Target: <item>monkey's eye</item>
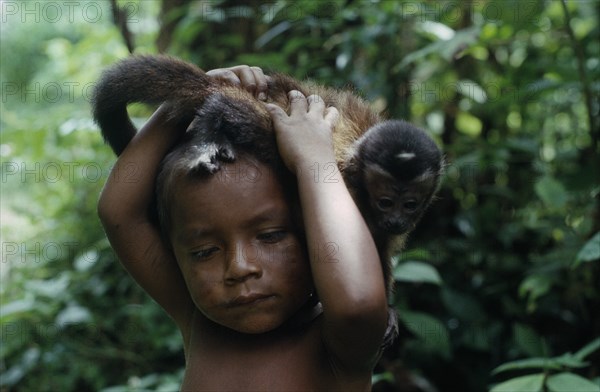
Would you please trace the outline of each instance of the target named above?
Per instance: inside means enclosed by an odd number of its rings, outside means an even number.
[[[418,208],[419,204],[417,200],[410,200],[405,202],[404,202],[403,206],[406,211],[412,212],[416,210]]]
[[[377,206],[382,210],[387,210],[393,207],[394,203],[392,199],[385,197],[378,199]]]

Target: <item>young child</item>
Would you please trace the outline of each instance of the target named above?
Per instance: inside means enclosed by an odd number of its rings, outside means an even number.
[[[315,169],[335,161],[331,133],[337,114],[336,108],[327,108],[317,96],[305,97],[298,92],[290,92],[291,108],[289,117],[281,108],[270,105],[280,155],[291,175],[257,160],[250,154],[238,152],[235,162],[227,164],[214,174],[201,174],[194,170],[195,147],[193,139],[167,119],[164,107],[160,107],[120,156],[100,197],[98,211],[110,242],[122,263],[141,286],[159,303],[178,325],[184,340],[186,367],[182,390],[191,391],[243,390],[260,391],[365,391],[370,389],[372,369],[377,361],[388,319],[386,295],[380,262],[372,237],[339,172],[327,181],[317,178]],[[266,91],[266,80],[260,69],[241,66],[209,72],[214,77],[231,78],[263,98]],[[157,228],[148,217],[156,182],[161,228]],[[118,174],[134,170],[135,179]],[[163,158],[173,145],[173,151],[165,158],[159,173]]]

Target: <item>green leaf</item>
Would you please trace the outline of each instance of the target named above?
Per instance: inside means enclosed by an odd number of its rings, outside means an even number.
[[[396,281],[419,283],[430,283],[440,285],[442,282],[440,275],[434,267],[426,263],[415,261],[407,261],[395,267],[393,274]]]
[[[578,265],[582,262],[587,262],[600,260],[600,232],[598,232],[584,245],[578,253],[575,260],[574,266]]]
[[[565,367],[574,368],[582,368],[590,365],[589,364],[589,363],[582,361],[570,353],[566,353],[558,357],[554,358],[558,363]]]
[[[489,392],[536,392],[542,391],[543,384],[544,378],[544,374],[537,374],[531,375],[523,376],[511,379],[496,385]]]
[[[493,376],[494,375],[507,371],[531,369],[558,370],[562,368],[560,364],[554,359],[550,358],[530,358],[526,359],[520,360],[505,363],[499,366],[492,371]]]
[[[570,353],[567,353],[558,357],[550,358],[530,358],[506,363],[499,366],[492,371],[492,374],[498,374],[502,372],[515,370],[532,369],[555,370],[565,369],[563,367],[576,368],[588,367],[589,363],[581,361]]]
[[[544,295],[549,291],[552,286],[553,280],[549,277],[545,275],[531,275],[524,280],[519,287],[519,295],[522,297],[529,296],[530,301],[534,301],[538,298]]]
[[[437,41],[418,50],[410,53],[404,57],[402,61],[392,69],[392,72],[397,72],[411,63],[421,59],[432,53],[439,53],[442,57],[448,61],[452,60],[457,54],[476,42],[480,31],[480,26],[474,26],[456,32],[453,37],[447,40],[443,40]]]
[[[88,309],[81,306],[75,304],[71,304],[59,313],[56,318],[56,324],[62,326],[68,324],[82,323],[90,321],[92,317]]]
[[[575,358],[582,360],[589,355],[600,348],[600,338],[597,338],[582,348],[577,352],[573,355]]]
[[[567,192],[562,183],[550,176],[543,176],[535,185],[535,191],[538,196],[547,207],[556,208],[561,208],[565,207],[568,197]]]
[[[51,298],[58,298],[63,294],[67,292],[67,288],[70,280],[67,274],[64,273],[53,279],[35,280],[31,280],[26,282],[25,286],[27,290],[32,292],[40,296]]]
[[[476,296],[470,296],[464,293],[445,287],[441,292],[442,299],[445,306],[452,315],[464,321],[471,323],[485,319],[486,315],[483,309],[478,301]]]
[[[472,137],[476,137],[480,135],[483,126],[481,120],[467,112],[459,112],[456,118],[456,127],[458,131],[462,133]]]
[[[288,21],[283,21],[270,29],[257,39],[255,43],[256,48],[259,49],[263,47],[276,37],[284,33],[292,27],[292,24]]]
[[[478,103],[485,103],[488,99],[487,95],[485,91],[479,84],[471,80],[465,79],[457,82],[456,85],[457,92],[473,100]]]
[[[537,332],[527,325],[517,323],[513,325],[513,335],[516,343],[528,356],[537,357],[545,355],[547,351],[543,340]]]
[[[385,372],[383,373],[373,374],[371,380],[372,384],[382,381],[394,382],[395,381],[394,376],[391,372]]]
[[[549,391],[554,392],[600,392],[600,386],[582,377],[572,373],[564,372],[548,377],[546,384]]]
[[[450,340],[448,331],[444,324],[435,318],[425,313],[405,311],[399,311],[399,318],[407,328],[418,337],[424,348],[438,353],[445,358],[450,358]]]
[[[13,385],[17,383],[35,366],[38,361],[40,357],[40,349],[37,347],[31,347],[26,350],[21,357],[19,363],[14,365],[6,371],[3,376],[0,380],[0,386],[4,387],[8,385]]]
[[[77,271],[86,271],[92,267],[98,261],[99,255],[98,251],[95,249],[91,249],[76,257],[74,262],[74,266]]]
[[[32,297],[28,297],[24,299],[19,299],[0,306],[0,320],[3,324],[8,322],[12,318],[17,316],[23,313],[27,313],[36,309],[36,303]]]

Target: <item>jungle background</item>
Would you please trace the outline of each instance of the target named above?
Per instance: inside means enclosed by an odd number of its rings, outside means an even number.
[[[142,1],[1,1],[1,226],[0,391],[177,391],[184,364],[181,339],[172,321],[140,290],[115,259],[96,216],[97,197],[115,159],[90,118],[90,92],[102,69],[131,53],[168,53],[196,63],[205,70],[245,63],[356,91],[392,117],[404,118],[426,129],[443,148],[448,163],[439,197],[409,240],[406,251],[394,258],[397,287],[393,300],[401,322],[401,338],[384,355],[374,374],[375,391],[600,391],[600,179],[599,138],[600,44],[599,1],[517,0],[443,1],[229,1],[146,0]],[[153,109],[135,105],[130,112],[141,124]]]

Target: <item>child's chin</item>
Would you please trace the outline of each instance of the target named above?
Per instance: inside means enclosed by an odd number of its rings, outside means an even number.
[[[250,319],[233,323],[229,325],[225,324],[225,326],[238,332],[248,334],[259,334],[266,333],[272,331],[276,329],[282,325],[283,321],[275,318],[267,317],[269,318]]]

